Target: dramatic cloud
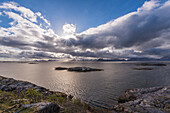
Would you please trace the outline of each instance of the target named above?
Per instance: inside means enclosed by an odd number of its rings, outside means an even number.
[[[79,34],[77,34],[77,40],[74,44],[79,47],[85,49],[83,48],[95,49],[99,50],[108,47],[113,47],[113,50],[123,49],[127,50],[131,49],[139,51],[144,51],[149,49],[158,48],[169,45],[170,37],[170,14],[169,16],[170,10],[170,1],[168,1],[162,4],[160,4],[160,2],[156,0],[152,0],[150,1],[146,1],[143,5],[142,7],[138,8],[136,12],[132,12],[128,14],[109,22],[103,25],[101,25],[95,28],[91,28]],[[166,48],[167,49],[170,47]]]
[[[170,58],[170,14],[170,0],[163,3],[157,0],[151,0],[144,3],[142,7],[138,8],[135,12],[132,12],[95,28],[91,28],[81,33],[76,33],[76,26],[72,24],[67,24],[63,25],[63,34],[60,36],[55,33],[51,28],[50,22],[39,12],[34,12],[27,8],[23,7],[18,4],[14,2],[5,2],[0,5],[0,15],[10,21],[7,26],[3,26],[3,20],[0,20],[0,58],[2,59],[9,58],[25,60],[32,59],[55,59],[94,58],[138,58],[140,57],[155,58],[159,59],[164,58]]]

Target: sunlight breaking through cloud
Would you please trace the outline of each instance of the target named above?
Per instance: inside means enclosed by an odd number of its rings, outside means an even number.
[[[140,7],[135,11],[127,14],[109,22],[105,24],[99,26],[95,28],[91,28],[81,33],[76,33],[76,25],[72,24],[63,24],[63,34],[60,36],[55,33],[51,27],[51,23],[45,18],[41,12],[34,12],[30,9],[24,7],[14,2],[5,2],[0,5],[0,15],[9,20],[7,26],[3,26],[3,20],[0,20],[2,25],[0,27],[0,58],[30,59],[34,58],[41,59],[61,59],[66,58],[70,59],[79,58],[119,58],[137,58],[141,57],[154,58],[170,58],[170,51],[169,53],[170,45],[170,32],[170,15],[168,15],[170,12],[170,0],[163,3],[157,0],[150,0],[152,1],[147,1]]]
[[[71,38],[75,38],[76,30],[76,26],[72,24],[64,24],[63,27],[63,36],[60,37],[63,38],[67,40]]]

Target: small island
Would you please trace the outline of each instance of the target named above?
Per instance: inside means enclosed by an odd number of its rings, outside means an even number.
[[[153,67],[158,66],[167,66],[167,64],[161,63],[137,63],[134,65],[138,66],[132,69],[137,70],[153,70]]]
[[[56,67],[55,70],[65,70],[70,71],[81,72],[85,72],[98,71],[104,71],[104,69],[99,69],[87,67],[72,67],[68,68],[64,67]]]
[[[36,62],[30,62],[27,64],[39,64]]]
[[[153,70],[153,68],[132,68],[135,70]]]
[[[135,65],[139,66],[168,66],[166,64],[162,63],[139,63]]]

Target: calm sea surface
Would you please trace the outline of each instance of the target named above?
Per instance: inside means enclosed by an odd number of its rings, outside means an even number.
[[[170,85],[170,62],[164,62],[168,66],[153,66],[153,70],[132,70],[136,67],[140,67],[134,64],[138,62],[46,62],[37,64],[19,63],[0,63],[0,75],[7,77],[11,77],[16,79],[21,80],[29,81],[38,85],[43,86],[51,90],[63,92],[74,96],[94,106],[107,108],[111,106],[116,103],[115,99],[124,93],[125,90],[131,88],[143,88],[157,86],[161,86]],[[94,68],[100,68],[105,70],[103,71],[95,72],[77,73],[79,72],[56,71],[55,72],[54,68],[59,66],[67,67],[82,66],[88,66]]]

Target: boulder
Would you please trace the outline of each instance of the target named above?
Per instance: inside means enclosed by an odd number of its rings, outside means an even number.
[[[38,113],[59,113],[60,109],[60,107],[55,103],[51,103],[49,104],[48,104],[40,109],[39,109]]]

